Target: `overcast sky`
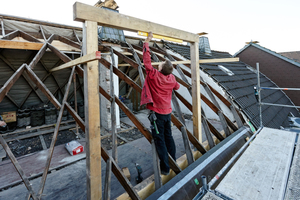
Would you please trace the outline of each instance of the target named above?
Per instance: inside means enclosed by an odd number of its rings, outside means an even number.
[[[244,46],[247,41],[259,41],[262,46],[277,52],[296,51],[300,51],[300,28],[299,24],[300,20],[300,0],[205,0],[150,0],[115,0],[119,6],[119,12],[128,15],[161,24],[180,29],[194,33],[207,32],[210,44],[212,50],[225,51],[234,54]],[[0,14],[4,14],[58,23],[72,25],[82,27],[81,23],[73,21],[73,8],[74,0],[54,0],[50,1],[34,0],[1,0],[0,9]],[[94,5],[98,0],[81,0],[80,2],[90,5]]]

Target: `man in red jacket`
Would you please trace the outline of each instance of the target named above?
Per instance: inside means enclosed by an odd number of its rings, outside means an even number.
[[[173,67],[172,63],[168,60],[160,63],[158,70],[154,68],[151,64],[151,59],[149,47],[149,43],[153,36],[152,32],[149,32],[148,36],[145,41],[143,47],[143,60],[146,70],[147,75],[145,81],[142,92],[141,97],[141,105],[146,104],[146,108],[154,112],[157,119],[156,124],[158,130],[152,129],[152,134],[160,161],[161,174],[168,175],[170,168],[168,160],[168,152],[174,160],[176,160],[175,156],[176,150],[174,140],[172,136],[171,125],[171,114],[172,110],[171,101],[173,89],[178,90],[180,86],[175,79],[176,78],[172,75]]]

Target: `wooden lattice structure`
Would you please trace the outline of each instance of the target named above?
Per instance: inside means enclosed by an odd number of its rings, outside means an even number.
[[[166,59],[171,60],[181,76],[175,79],[183,86],[187,88],[193,99],[191,105],[179,92],[174,92],[172,100],[179,118],[172,114],[172,122],[182,132],[188,164],[194,163],[194,157],[190,143],[202,154],[206,153],[208,149],[217,144],[212,135],[220,141],[225,137],[209,123],[201,109],[200,103],[202,99],[220,118],[226,137],[243,125],[238,114],[232,104],[205,82],[200,80],[199,63],[204,62],[227,62],[236,61],[236,59],[227,59],[199,61],[198,50],[198,35],[149,22],[79,3],[74,3],[74,20],[83,22],[83,35],[82,44],[76,33],[77,42],[72,41],[60,36],[52,35],[48,38],[44,35],[44,43],[32,36],[20,31],[4,34],[0,44],[7,43],[13,44],[12,39],[18,36],[25,37],[31,49],[39,50],[30,63],[20,66],[0,89],[0,102],[7,96],[9,91],[21,75],[26,74],[35,85],[33,89],[38,88],[56,108],[60,111],[58,117],[51,146],[48,152],[47,161],[38,193],[34,192],[29,181],[2,136],[0,134],[0,141],[22,179],[29,192],[28,198],[41,199],[54,148],[62,117],[63,110],[67,109],[81,129],[86,132],[87,148],[87,193],[88,199],[102,199],[101,172],[101,156],[107,164],[107,171],[105,185],[105,199],[109,199],[110,172],[113,172],[128,194],[133,200],[141,198],[124,175],[117,164],[116,145],[114,141],[115,150],[111,156],[101,146],[99,100],[98,92],[113,104],[117,104],[151,144],[152,138],[151,133],[115,95],[111,90],[109,94],[99,84],[99,74],[98,67],[100,63],[137,91],[141,92],[142,88],[134,81],[117,67],[113,60],[109,62],[101,57],[99,49],[116,55],[129,65],[138,69],[141,81],[144,76],[144,69],[137,52],[142,50],[141,46],[128,43],[128,47],[134,56],[134,60],[111,47],[98,44],[97,26],[99,25],[133,31],[151,31],[156,34],[163,35],[184,40],[191,44],[191,61],[184,61],[172,56],[158,46],[151,47],[153,66]],[[68,80],[62,103],[60,103],[33,71],[34,67],[40,60],[47,48],[57,55],[65,64],[52,68],[49,73],[68,68],[72,69]],[[75,73],[84,79],[85,120],[84,122],[67,101],[71,84]],[[74,60],[50,44],[54,38],[77,48],[82,48],[83,56]],[[193,134],[187,129],[179,107],[178,99],[193,113]],[[234,113],[238,127],[229,120],[223,113],[214,96],[218,97]],[[176,174],[180,173],[183,169],[169,156],[170,167]],[[209,147],[205,148],[201,142],[201,124],[203,125],[208,141]],[[204,96],[200,96],[200,85],[203,85],[212,102]],[[191,72],[183,69],[183,63],[190,67]],[[155,175],[156,185],[161,182],[160,177]],[[187,81],[186,77],[192,78],[192,85]],[[114,132],[112,141],[116,140]],[[80,68],[80,64],[84,64],[84,68]]]

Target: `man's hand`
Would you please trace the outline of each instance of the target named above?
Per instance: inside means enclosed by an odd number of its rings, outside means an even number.
[[[4,121],[0,121],[0,126],[6,126],[6,123]]]
[[[151,32],[149,32],[147,38],[145,40],[146,43],[149,43],[153,37],[153,33]]]

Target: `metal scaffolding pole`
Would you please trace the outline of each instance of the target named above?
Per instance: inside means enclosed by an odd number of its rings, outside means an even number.
[[[264,126],[263,125],[262,120],[262,110],[261,105],[262,107],[261,100],[261,94],[260,79],[259,64],[260,63],[256,63],[257,73],[258,89],[257,87],[258,93],[259,109],[260,123],[260,127]]]

